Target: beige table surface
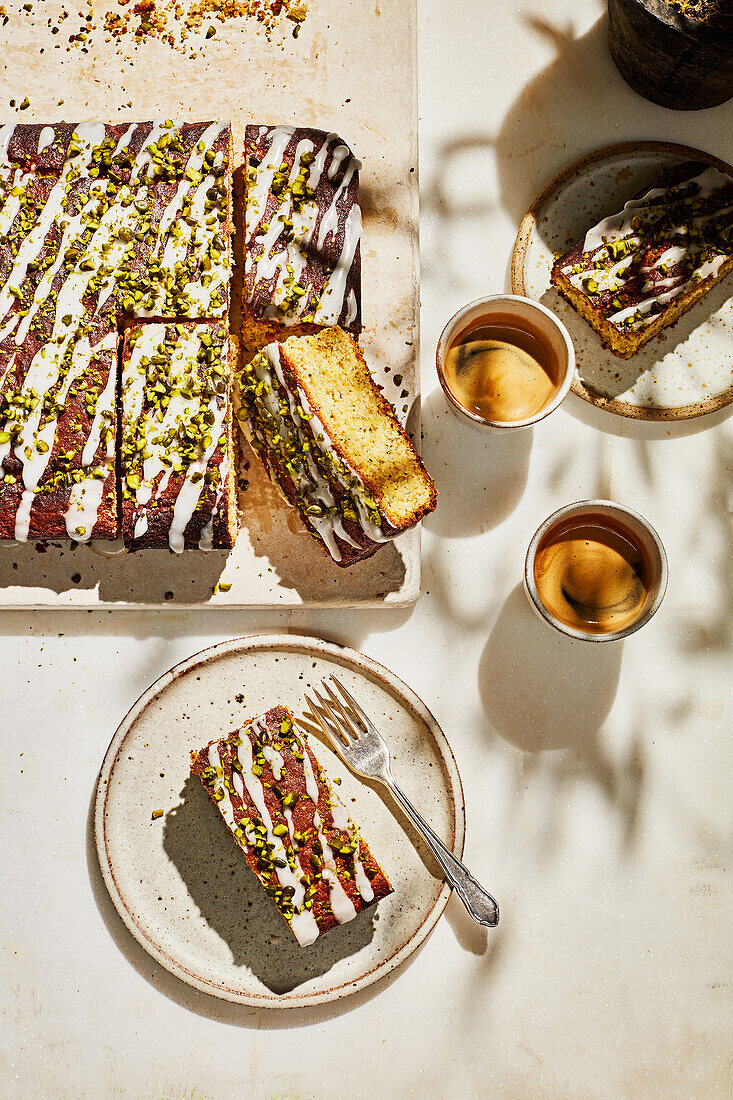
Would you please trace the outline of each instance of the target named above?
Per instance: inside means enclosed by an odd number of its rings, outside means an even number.
[[[442,493],[440,510],[424,525],[423,596],[414,610],[243,613],[1,614],[4,729],[0,824],[3,891],[0,900],[0,1094],[3,1098],[118,1097],[183,1100],[416,1096],[561,1100],[729,1097],[733,1090],[731,892],[733,431],[726,415],[677,427],[630,424],[602,417],[574,399],[537,430],[498,441],[477,437],[450,418],[436,389],[431,356],[442,323],[464,300],[505,287],[515,227],[536,190],[562,165],[591,148],[634,137],[672,139],[733,158],[733,105],[697,114],[676,114],[643,102],[622,84],[605,51],[606,21],[600,0],[420,1],[420,63],[424,452]],[[140,692],[167,667],[212,640],[276,628],[317,633],[362,649],[412,684],[448,732],[462,773],[468,809],[467,860],[502,904],[502,923],[490,936],[472,926],[454,900],[420,954],[388,984],[332,1008],[292,1015],[238,1009],[187,991],[157,968],[122,932],[100,890],[88,841],[88,811],[99,762],[118,721]],[[533,618],[518,585],[524,549],[539,520],[566,500],[608,494],[648,514],[668,546],[671,580],[666,602],[650,626],[620,647],[566,643]]]

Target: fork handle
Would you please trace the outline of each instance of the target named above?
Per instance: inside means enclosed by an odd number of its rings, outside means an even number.
[[[478,924],[489,927],[497,926],[499,919],[499,907],[494,898],[481,886],[464,865],[444,844],[390,776],[387,785],[400,805],[424,838],[444,872],[448,883],[456,892],[470,915]]]

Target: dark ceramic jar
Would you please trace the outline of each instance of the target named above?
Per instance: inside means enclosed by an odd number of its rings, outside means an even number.
[[[662,0],[609,0],[609,41],[612,57],[626,82],[642,96],[665,107],[678,110],[694,110],[716,106],[733,97],[733,16],[714,11],[706,20],[702,12],[695,17],[683,13],[675,6]]]

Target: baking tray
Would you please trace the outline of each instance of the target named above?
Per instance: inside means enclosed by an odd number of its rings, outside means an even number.
[[[415,0],[355,0],[347,6],[336,0],[317,0],[293,38],[294,23],[282,17],[269,29],[252,16],[218,21],[211,15],[181,43],[180,26],[169,13],[164,30],[173,34],[174,44],[133,33],[141,18],[128,6],[94,4],[86,41],[68,42],[84,22],[84,14],[58,21],[64,6],[52,1],[28,13],[19,6],[5,5],[10,17],[0,32],[5,68],[0,79],[0,119],[4,122],[173,119],[223,119],[233,121],[236,169],[242,161],[246,123],[307,124],[340,133],[363,163],[360,192],[364,224],[362,247],[362,345],[376,379],[415,441],[419,438],[418,200]],[[175,554],[157,549],[109,556],[102,544],[39,548],[34,544],[0,544],[0,606],[23,608],[138,608],[168,606],[283,607],[408,605],[420,590],[420,534],[414,529],[384,547],[372,558],[349,569],[338,568],[304,531],[294,510],[286,508],[255,460],[243,474],[249,483],[241,498],[242,528],[234,551]],[[107,15],[127,20],[127,32],[117,37],[104,27]],[[232,296],[237,301],[237,271]],[[242,184],[235,176],[235,195]]]

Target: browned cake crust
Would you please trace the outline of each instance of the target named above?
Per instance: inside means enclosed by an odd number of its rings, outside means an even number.
[[[359,163],[339,136],[307,127],[250,126],[246,126],[245,153],[246,178],[245,205],[244,329],[247,346],[260,346],[274,338],[277,330],[267,326],[339,325],[357,337],[361,331],[361,213],[358,201]],[[260,341],[256,336],[256,320],[266,324]]]
[[[130,318],[227,317],[229,301],[231,214],[231,127],[225,123],[146,123],[108,125],[99,123],[10,126],[0,128],[0,538],[114,538],[119,533],[113,470],[116,444],[114,405],[119,328]]]
[[[129,550],[168,547],[173,550],[232,548],[237,532],[235,478],[231,431],[231,355],[226,327],[218,322],[134,325],[126,331],[122,360],[121,397],[121,431],[122,535]]]
[[[231,734],[191,754],[192,772],[199,776],[253,871],[302,946],[307,946],[324,933],[348,921],[392,892],[391,885],[350,818],[306,740],[296,732],[291,711],[278,705]]]
[[[672,169],[652,188],[646,188],[620,212],[603,220],[552,266],[551,281],[565,298],[599,334],[603,345],[620,358],[630,358],[640,347],[679,318],[733,269],[733,178],[705,163],[687,162]]]

